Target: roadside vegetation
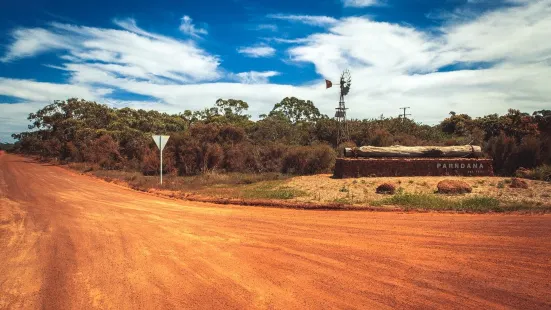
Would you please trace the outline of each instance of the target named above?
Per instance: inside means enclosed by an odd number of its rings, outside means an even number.
[[[187,110],[175,115],[127,108],[118,109],[88,101],[73,99],[55,102],[29,115],[29,131],[13,135],[16,140],[13,150],[63,162],[85,162],[98,165],[102,169],[111,170],[138,171],[145,175],[158,175],[159,156],[151,134],[167,134],[171,136],[164,152],[163,170],[165,174],[184,176],[218,173],[278,173],[305,175],[331,172],[336,158],[344,145],[336,146],[337,123],[329,116],[321,114],[312,101],[289,97],[275,104],[272,111],[253,122],[248,112],[248,102],[231,99],[218,99],[213,107],[198,111]],[[542,110],[530,114],[510,109],[507,114],[500,116],[494,114],[476,118],[453,112],[438,125],[430,126],[399,118],[352,119],[349,124],[351,141],[346,145],[363,145],[386,146],[395,144],[408,145],[448,145],[469,144],[482,145],[487,155],[491,158],[497,175],[512,175],[520,168],[535,169],[530,178],[548,179],[551,162],[551,110]]]
[[[0,151],[12,151],[14,146],[13,144],[5,143],[1,143],[0,141]]]
[[[502,203],[497,198],[485,196],[478,196],[463,198],[456,200],[447,199],[433,194],[421,193],[400,193],[389,198],[384,199],[372,202],[372,206],[390,205],[401,206],[405,211],[416,210],[447,211],[456,211],[476,213],[495,212],[527,211],[538,212],[547,212],[551,211],[551,205],[543,205],[528,202],[520,203]]]
[[[14,145],[0,145],[3,148],[63,164],[68,164],[76,169],[105,179],[118,181],[140,190],[157,189],[228,197],[307,201],[351,205],[370,203],[383,206],[389,204],[412,208],[429,203],[431,208],[449,210],[494,210],[496,198],[501,203],[504,199],[495,195],[482,195],[451,203],[433,194],[399,193],[389,198],[380,199],[368,198],[355,184],[344,182],[335,190],[326,191],[332,199],[323,198],[323,185],[312,191],[307,183],[299,187],[292,176],[304,176],[331,173],[337,157],[342,155],[343,147],[359,145],[389,146],[396,144],[411,146],[418,145],[450,145],[473,144],[480,145],[493,162],[495,173],[499,176],[517,176],[528,179],[551,181],[551,110],[536,111],[530,114],[511,109],[504,116],[494,114],[476,118],[453,112],[438,125],[431,126],[400,118],[352,119],[349,123],[351,141],[341,145],[336,145],[337,124],[331,117],[320,113],[312,101],[288,97],[275,104],[270,112],[254,122],[248,112],[248,102],[231,99],[218,99],[212,107],[197,111],[188,110],[172,115],[164,113],[126,108],[118,109],[85,100],[70,99],[66,101],[57,101],[29,115],[29,131],[12,135],[16,141]],[[165,181],[162,187],[158,185],[159,163],[159,151],[151,138],[151,134],[168,134],[170,138],[163,153],[163,172]],[[488,183],[473,184],[473,188],[492,188],[498,190],[508,188],[507,177],[497,180],[483,180]],[[430,181],[403,180],[404,185],[428,189]],[[353,182],[366,182],[375,187],[377,180],[366,181],[362,179]],[[330,182],[328,178],[323,178],[324,183]]]

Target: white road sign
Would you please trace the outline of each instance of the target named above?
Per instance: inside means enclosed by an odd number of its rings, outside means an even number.
[[[169,138],[169,136],[161,135],[152,135],[152,137],[158,147],[161,151],[163,150]]]
[[[169,138],[169,136],[163,135],[152,135],[152,137],[156,144],[160,150],[160,184],[162,184],[162,153],[165,146]]]

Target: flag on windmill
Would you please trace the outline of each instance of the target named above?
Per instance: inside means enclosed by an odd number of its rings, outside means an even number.
[[[325,81],[326,85],[326,89],[333,87],[332,86],[332,82],[326,79]]]

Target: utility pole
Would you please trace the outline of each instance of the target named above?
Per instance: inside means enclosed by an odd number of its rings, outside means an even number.
[[[399,115],[403,118],[403,122],[406,118],[406,117],[412,115],[410,114],[406,114],[406,110],[411,108],[409,107],[403,107],[399,109],[404,110],[402,111],[404,112]]]

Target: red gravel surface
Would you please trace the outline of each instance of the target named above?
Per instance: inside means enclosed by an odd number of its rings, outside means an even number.
[[[58,167],[36,163],[21,157],[3,153],[0,157],[0,309],[345,309],[432,309],[504,309],[550,309],[551,303],[551,215],[471,215],[457,214],[295,210],[253,207],[224,206],[159,198],[77,174]]]

